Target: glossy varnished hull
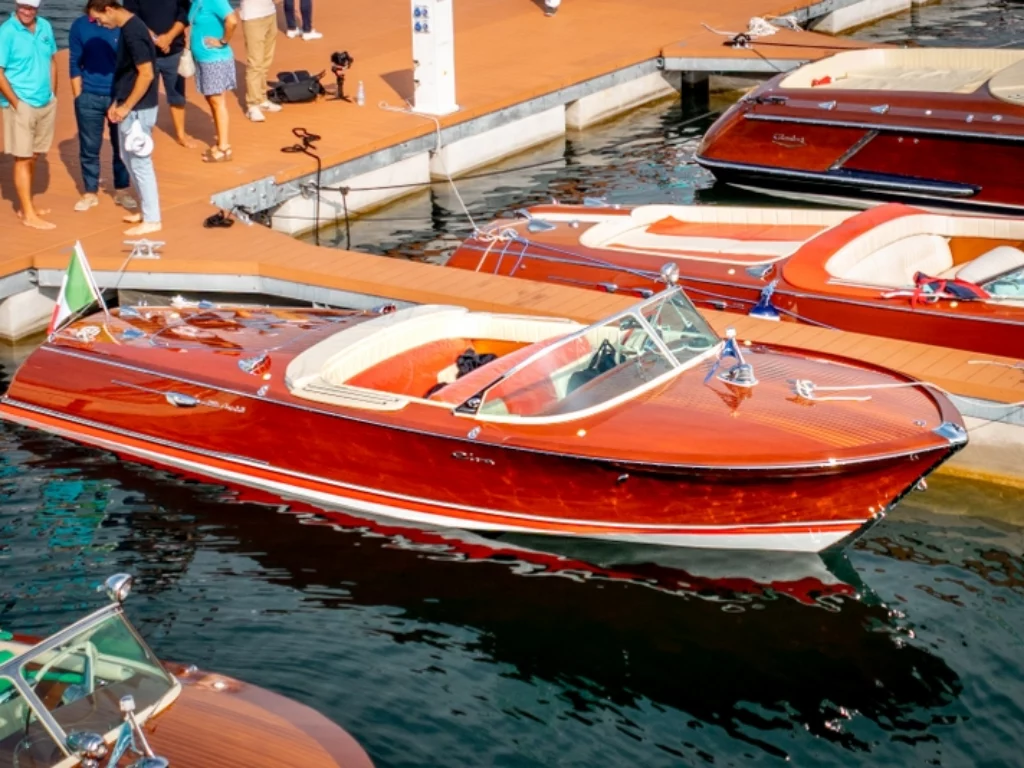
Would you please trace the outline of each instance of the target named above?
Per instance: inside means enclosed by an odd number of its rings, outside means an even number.
[[[340,413],[286,396],[260,397],[103,362],[90,362],[88,356],[42,349],[25,363],[0,410],[8,419],[178,471],[266,489],[282,496],[412,521],[472,529],[549,533],[700,547],[818,551],[837,544],[879,519],[899,498],[959,447],[928,433],[904,450],[883,455],[853,457],[837,446],[834,457],[813,465],[765,461],[744,466],[665,466],[637,460],[611,460],[515,446],[513,432],[489,442],[468,439],[464,420],[455,429],[439,426],[447,410],[421,407],[423,414],[396,424],[394,415]],[[159,393],[172,390],[205,403],[184,412]]]
[[[723,182],[798,196],[824,196],[875,201],[898,201],[934,207],[1014,215],[1024,212],[1024,189],[1006,169],[1024,167],[1024,108],[995,100],[983,89],[971,94],[816,90],[805,88],[782,88],[779,77],[748,96],[715,123],[705,137],[695,159]]]
[[[168,759],[171,765],[199,768],[372,768],[372,763],[362,748],[347,732],[313,709],[267,690],[221,675],[207,673],[190,666],[168,664],[168,668],[182,683],[182,691],[172,706],[145,724],[145,732],[154,752]]]

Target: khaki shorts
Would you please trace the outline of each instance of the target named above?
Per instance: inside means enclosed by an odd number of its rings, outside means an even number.
[[[48,151],[52,144],[55,130],[56,98],[43,108],[32,107],[23,101],[19,102],[17,109],[9,107],[3,108],[4,146],[6,153],[18,158],[28,158]]]

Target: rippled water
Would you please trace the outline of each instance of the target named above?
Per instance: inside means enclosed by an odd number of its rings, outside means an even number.
[[[190,661],[270,687],[318,708],[353,732],[381,766],[774,765],[787,758],[797,765],[1019,765],[1024,715],[1024,493],[937,477],[928,493],[913,495],[845,556],[833,559],[704,554],[514,538],[495,540],[398,526],[366,518],[284,507],[273,499],[183,479],[28,430],[0,423],[0,627],[26,632],[49,633],[99,603],[93,587],[117,569],[136,573],[140,581],[128,611],[163,658]],[[664,102],[507,162],[504,167],[546,163],[519,172],[458,182],[472,215],[481,221],[525,203],[600,195],[621,203],[721,201],[705,173],[689,162],[698,136],[710,120]],[[352,223],[351,246],[411,258],[441,260],[470,226],[449,189],[440,186]],[[905,21],[884,22],[858,35],[925,36],[936,13],[961,36],[973,35],[979,18],[996,41],[1017,22],[1013,4],[960,4],[916,9]],[[0,366],[1,389],[27,350],[5,350]],[[58,18],[58,0],[44,0],[45,11]],[[345,245],[344,227],[323,237]]]
[[[1018,0],[955,0],[913,7],[904,12],[852,32],[850,36],[861,39],[893,43],[906,43],[924,46],[959,47],[995,47],[1018,48],[1024,47],[1024,5]]]

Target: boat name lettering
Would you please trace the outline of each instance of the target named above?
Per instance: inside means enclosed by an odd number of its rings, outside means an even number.
[[[785,133],[775,133],[772,138],[773,143],[788,148],[793,148],[805,146],[806,142],[804,138],[800,136],[784,134]]]
[[[451,456],[455,459],[494,466],[495,462],[493,459],[477,456],[471,453],[462,451],[454,451]]]
[[[198,404],[207,407],[224,410],[235,413],[245,413],[247,409],[243,406],[235,405],[227,403],[222,403],[212,400],[199,399]]]

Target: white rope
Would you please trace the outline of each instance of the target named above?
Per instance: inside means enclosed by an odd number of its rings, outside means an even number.
[[[967,364],[972,365],[992,365],[1011,369],[1024,371],[1024,362],[1019,362],[1012,364],[999,361],[987,360],[969,360]]]
[[[749,19],[747,30],[740,32],[720,30],[702,22],[703,27],[715,34],[731,38],[736,38],[741,35],[751,40],[761,37],[765,37],[775,34],[780,28],[784,28],[799,31],[803,31],[793,15],[789,15],[784,16],[760,17],[754,16]]]
[[[470,223],[474,231],[478,230],[477,225],[464,202],[445,164],[441,151],[443,146],[440,121],[436,116],[415,111],[411,104],[406,101],[407,107],[394,107],[382,100],[377,106],[381,109],[387,111],[412,115],[431,120],[435,124],[436,140],[435,155],[462,209]]]

